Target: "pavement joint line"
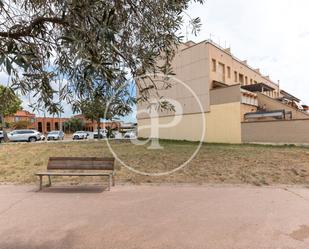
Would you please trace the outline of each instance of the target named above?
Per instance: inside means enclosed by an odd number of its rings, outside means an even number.
[[[282,188],[283,190],[292,194],[308,202],[309,202],[309,199],[303,196],[302,195],[295,192],[287,188]]]
[[[35,195],[36,193],[37,195],[36,191],[35,193],[30,194],[27,196],[23,198],[18,200],[13,203],[7,208],[4,210],[0,212],[0,216],[4,215],[6,213],[18,204],[31,197]]]

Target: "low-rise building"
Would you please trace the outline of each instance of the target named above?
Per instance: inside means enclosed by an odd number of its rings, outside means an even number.
[[[17,124],[21,121],[23,126],[22,128],[39,130],[38,131],[43,133],[47,133],[53,130],[62,130],[65,132],[70,132],[69,127],[65,127],[65,122],[69,121],[71,118],[63,117],[44,117],[36,116],[35,114],[25,110],[19,110],[15,114],[5,117],[5,121],[10,127],[14,129]],[[97,122],[90,120],[86,119],[83,115],[76,115],[72,117],[83,121],[84,126],[83,130],[92,132],[97,130],[98,126]],[[101,129],[104,129],[110,127],[113,129],[120,129],[121,124],[117,121],[103,121],[99,124]]]

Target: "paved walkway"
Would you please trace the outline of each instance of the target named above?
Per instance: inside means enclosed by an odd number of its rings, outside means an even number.
[[[242,248],[247,249],[282,248],[309,249],[309,189],[303,188],[264,188],[228,186],[118,186],[107,192],[95,187],[52,188],[38,194],[32,186],[11,186],[1,185],[0,190],[0,248],[18,249],[29,248],[67,248],[148,249],[207,249],[225,249]]]

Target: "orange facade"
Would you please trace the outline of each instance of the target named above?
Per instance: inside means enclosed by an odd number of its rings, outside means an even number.
[[[22,110],[14,114],[5,118],[5,122],[10,124],[13,129],[15,124],[21,121],[24,121],[27,129],[34,129],[40,131],[38,132],[46,133],[53,130],[62,130],[65,132],[67,132],[63,124],[71,118],[64,118],[42,117],[38,117],[34,114],[28,111]],[[89,131],[95,131],[98,127],[97,123],[90,120],[85,119],[83,115],[77,115],[72,117],[74,118],[81,119],[84,124],[84,130]],[[116,129],[120,127],[120,122],[100,122],[100,129],[103,129],[109,127]]]
[[[82,114],[78,115],[75,115],[74,118],[81,119],[84,123],[85,128],[83,128],[87,131],[91,131],[92,132],[98,129],[98,125],[96,121],[89,120],[85,118]],[[114,121],[110,122],[106,121],[108,122],[101,122],[100,125],[100,129],[105,129],[109,127],[111,127],[113,129],[119,129],[120,127],[120,122],[116,122]]]

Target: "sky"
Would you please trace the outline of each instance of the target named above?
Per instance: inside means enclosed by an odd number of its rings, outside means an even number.
[[[309,98],[307,70],[309,54],[309,0],[207,0],[204,5],[192,3],[186,13],[192,17],[200,17],[202,22],[202,27],[197,36],[191,35],[186,36],[186,28],[189,22],[185,22],[182,32],[186,39],[198,42],[211,38],[215,42],[224,47],[231,47],[233,55],[242,60],[247,60],[249,65],[255,68],[260,68],[262,73],[270,76],[272,80],[276,82],[280,79],[280,87],[299,98],[302,99],[304,104],[309,104]],[[70,106],[64,105],[65,113],[61,116],[69,116],[72,114]],[[0,72],[0,82],[7,83],[7,78],[4,72]],[[135,121],[135,111],[130,116],[125,118],[125,121]],[[27,99],[23,107],[27,107]]]

